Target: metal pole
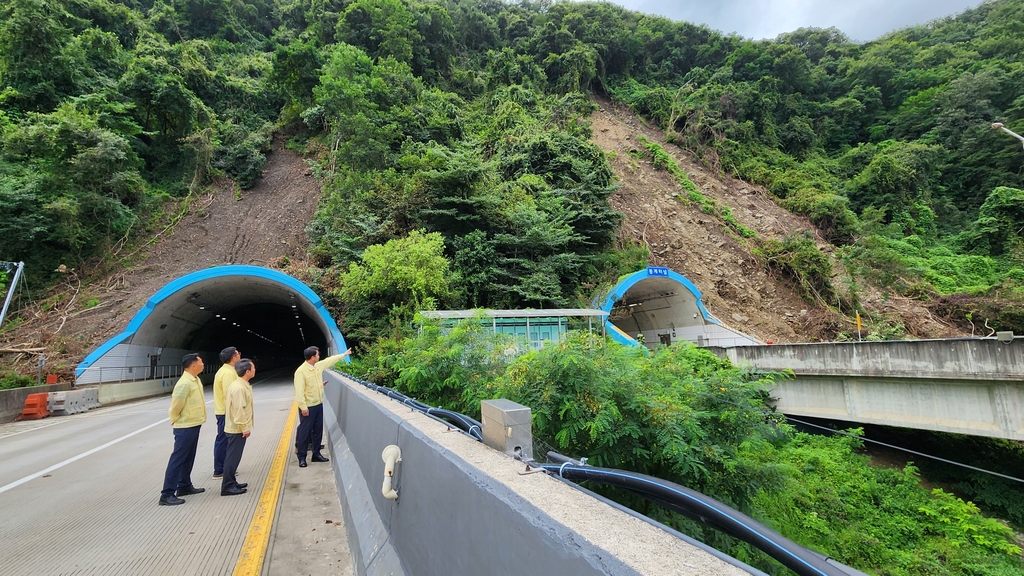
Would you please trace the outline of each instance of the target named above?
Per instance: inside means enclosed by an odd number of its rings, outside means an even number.
[[[2,325],[11,301],[13,297],[14,290],[16,286],[24,267],[24,261],[17,263],[17,267],[15,274],[8,291],[2,310],[0,313],[0,325]]]
[[[999,129],[1007,133],[1021,141],[1024,145],[1024,137],[1006,128],[1002,123],[997,122],[992,124],[991,129]]]
[[[37,374],[37,385],[41,385],[41,376],[42,368],[45,363],[45,356],[39,356],[37,360],[38,373]]]

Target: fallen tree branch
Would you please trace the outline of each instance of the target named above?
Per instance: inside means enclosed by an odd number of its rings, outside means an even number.
[[[0,353],[27,353],[44,351],[46,347],[36,347],[34,348],[25,348],[21,349],[13,348],[0,348]]]

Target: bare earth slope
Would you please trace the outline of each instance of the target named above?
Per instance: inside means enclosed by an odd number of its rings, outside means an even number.
[[[58,373],[65,381],[88,352],[125,328],[130,320],[161,287],[179,276],[216,265],[243,264],[279,267],[285,259],[303,261],[306,255],[307,239],[304,230],[313,215],[320,197],[320,186],[301,157],[277,143],[269,155],[263,178],[252,189],[236,194],[233,182],[224,179],[214,182],[206,193],[192,201],[185,216],[171,228],[158,235],[154,244],[141,247],[128,268],[105,277],[79,280],[73,273],[68,275],[66,292],[48,311],[37,305],[22,312],[26,320],[21,326],[0,338],[0,349],[44,348],[34,353],[0,355],[0,367],[24,370],[29,363],[34,369],[36,353],[47,355],[47,371]]]
[[[610,199],[611,205],[625,216],[619,237],[649,246],[652,265],[667,266],[690,279],[702,291],[707,309],[726,325],[768,342],[804,342],[828,339],[835,330],[836,318],[804,300],[791,280],[771,274],[751,256],[752,243],[739,241],[717,217],[704,213],[699,206],[676,199],[683,191],[668,172],[656,170],[649,161],[629,155],[644,149],[637,136],[659,143],[688,175],[702,194],[731,209],[738,223],[757,232],[760,238],[778,239],[802,230],[817,231],[807,218],[794,215],[776,204],[765,189],[727,176],[720,177],[697,162],[679,147],[665,143],[665,133],[648,125],[624,107],[598,97],[599,110],[591,116],[594,142],[609,154],[620,188]],[[919,338],[955,335],[956,329],[931,317],[921,303],[891,295],[884,295],[865,290],[860,299],[866,308],[904,323],[908,333]],[[839,327],[854,333],[855,325]]]

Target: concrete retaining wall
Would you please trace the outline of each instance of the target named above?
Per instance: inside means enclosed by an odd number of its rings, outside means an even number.
[[[749,574],[744,570],[542,473],[522,475],[526,466],[430,418],[329,372],[325,400],[325,418],[356,574],[384,575],[447,576],[454,574],[520,575],[526,573],[597,575]],[[402,460],[397,467],[393,484],[399,495],[397,501],[386,500],[381,493],[384,465],[380,453],[391,443],[402,449]]]
[[[24,407],[26,398],[29,394],[44,393],[69,390],[73,388],[70,383],[58,383],[58,384],[34,386],[7,390],[0,390],[0,423],[10,422],[14,420],[21,414]]]
[[[104,405],[149,397],[164,394],[169,394],[172,390],[179,377],[152,380],[143,380],[131,382],[108,383],[88,386],[98,388],[100,403]]]

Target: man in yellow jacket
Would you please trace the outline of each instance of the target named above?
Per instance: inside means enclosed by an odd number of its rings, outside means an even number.
[[[323,372],[352,352],[350,348],[342,354],[331,356],[323,360],[319,360],[319,349],[315,346],[310,346],[303,351],[305,362],[294,372],[295,399],[298,406],[300,422],[296,435],[296,450],[300,467],[306,467],[307,447],[311,445],[313,449],[312,461],[317,462],[327,462],[330,460],[320,453],[323,429],[323,388],[326,383],[323,379]]]
[[[222,366],[215,375],[213,387],[213,401],[215,418],[217,423],[217,434],[214,444],[214,479],[222,478],[227,445],[227,439],[224,432],[225,424],[225,396],[227,387],[238,378],[234,368],[235,364],[241,357],[240,353],[233,345],[221,350],[219,356]]]
[[[225,396],[225,423],[224,428],[227,441],[226,456],[224,462],[221,496],[244,494],[247,490],[247,483],[237,483],[235,475],[247,440],[251,433],[254,424],[252,391],[250,383],[256,372],[253,362],[249,359],[240,359],[233,365],[237,378],[228,386]]]
[[[174,435],[174,446],[167,467],[159,505],[177,505],[185,503],[179,496],[203,493],[206,489],[194,487],[190,477],[194,462],[201,425],[205,422],[207,417],[202,383],[197,376],[204,370],[203,360],[195,353],[185,354],[182,360],[184,372],[172,391],[169,415]]]

